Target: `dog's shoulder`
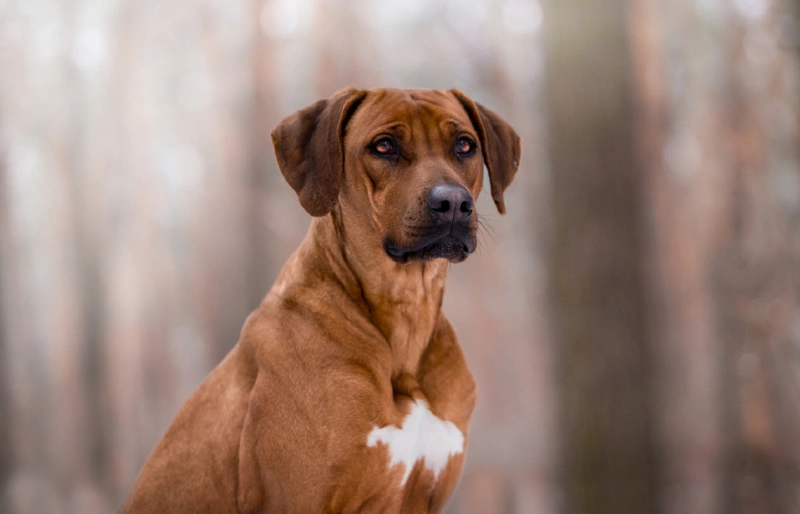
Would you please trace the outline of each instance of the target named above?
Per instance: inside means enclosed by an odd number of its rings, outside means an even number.
[[[329,290],[324,287],[308,287],[301,284],[285,288],[273,288],[260,305],[248,318],[242,330],[239,346],[259,365],[267,365],[276,359],[284,359],[306,361],[310,359],[329,364],[356,359],[361,355],[371,361],[391,359],[385,339],[379,330],[370,320],[368,314],[358,307],[351,298],[334,289]]]

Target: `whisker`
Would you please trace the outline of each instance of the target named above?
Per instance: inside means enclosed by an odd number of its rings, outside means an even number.
[[[479,227],[484,230],[486,234],[490,237],[495,244],[497,243],[495,238],[496,232],[488,221],[485,216],[478,215],[478,221]]]

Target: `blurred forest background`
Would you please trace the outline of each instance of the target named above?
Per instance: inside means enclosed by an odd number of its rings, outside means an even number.
[[[493,227],[485,249],[451,271],[444,308],[458,333],[480,390],[465,471],[447,513],[599,513],[732,514],[800,513],[800,3],[796,0],[511,0],[258,0],[231,2],[220,0],[0,0],[0,513],[94,514],[113,511],[127,492],[145,459],[187,396],[237,341],[239,330],[304,234],[310,221],[276,168],[268,134],[279,119],[345,86],[459,88],[507,118],[523,137],[523,164],[505,200],[510,215],[501,218],[485,192],[478,207]]]

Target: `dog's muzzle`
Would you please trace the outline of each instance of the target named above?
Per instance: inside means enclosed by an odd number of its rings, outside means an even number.
[[[426,202],[431,224],[418,230],[415,234],[416,241],[410,245],[400,246],[386,240],[384,247],[388,256],[399,263],[438,258],[445,258],[452,262],[461,262],[476,250],[476,225],[471,222],[474,209],[474,202],[471,195],[463,186],[446,184],[434,186],[429,192]]]

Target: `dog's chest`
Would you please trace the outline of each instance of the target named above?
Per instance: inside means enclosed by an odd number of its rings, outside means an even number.
[[[398,469],[402,470],[402,475],[397,483],[397,487],[405,487],[412,472],[418,464],[421,465],[420,473],[428,472],[432,473],[434,485],[452,457],[464,454],[465,436],[458,427],[450,421],[443,420],[432,413],[426,402],[419,400],[410,403],[411,408],[399,427],[391,425],[381,427],[375,426],[367,435],[367,446],[379,450],[383,449],[388,454],[385,459],[388,474]]]

